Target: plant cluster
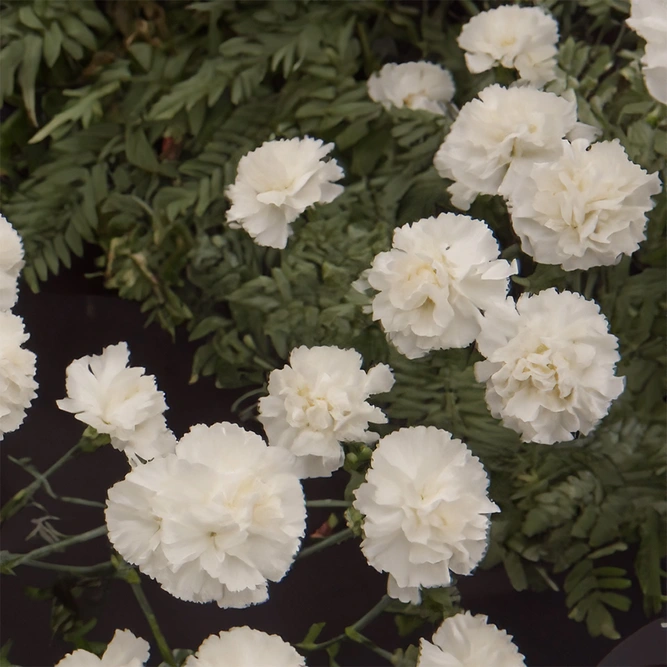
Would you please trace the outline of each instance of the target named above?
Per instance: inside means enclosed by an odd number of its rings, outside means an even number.
[[[630,4],[624,0],[537,0],[529,4],[544,36],[561,30],[558,46],[541,50],[539,39],[525,43],[520,55],[503,52],[504,45],[483,37],[490,16],[507,31],[523,24],[509,17],[517,3],[148,1],[91,4],[82,0],[14,2],[2,7],[0,98],[8,114],[0,131],[2,212],[22,235],[27,263],[22,275],[33,290],[89,248],[97,248],[99,273],[109,287],[171,332],[186,326],[191,340],[199,341],[190,380],[213,375],[218,387],[244,388],[239,415],[268,423],[310,468],[319,424],[336,410],[316,412],[318,381],[303,373],[313,404],[277,403],[271,389],[282,373],[295,401],[306,395],[293,377],[295,351],[354,347],[368,375],[387,364],[393,371],[393,388],[367,390],[384,419],[368,419],[360,431],[329,441],[324,475],[342,464],[351,477],[345,500],[348,527],[327,540],[363,534],[362,498],[376,438],[365,438],[369,420],[383,443],[394,428],[434,427],[463,442],[490,476],[489,496],[501,511],[491,518],[488,548],[481,567],[503,566],[516,590],[564,589],[570,618],[585,622],[591,634],[618,638],[611,610],[628,610],[630,599],[621,592],[638,579],[649,616],[660,611],[665,556],[665,240],[667,115],[652,73],[651,51],[629,27]],[[415,274],[410,253],[423,257],[427,247],[416,236],[436,221],[459,221],[467,208],[467,229],[437,243],[459,243],[479,223],[498,246],[466,268],[470,295],[479,275],[494,265],[499,291],[533,310],[555,295],[588,304],[587,326],[609,341],[603,406],[564,417],[561,429],[523,427],[501,398],[494,325],[505,331],[520,316],[494,313],[488,298],[425,333],[423,318],[410,307],[412,293],[396,295]],[[602,219],[615,226],[607,237],[572,241],[558,226],[565,206],[554,211],[545,202],[587,187],[582,175],[612,165],[630,194]],[[394,595],[378,609],[396,612],[399,631],[409,632],[424,621],[440,624],[458,605],[455,590],[406,581],[398,588],[426,588]],[[303,191],[253,175],[262,159],[278,165],[288,148],[307,145],[320,152],[310,161]],[[522,126],[509,150],[500,145],[509,135],[515,114],[495,110],[533,110],[538,115],[550,99],[548,129],[562,123],[562,131],[530,153],[531,135],[540,130]],[[252,217],[264,208],[249,204],[259,193],[270,210],[282,207],[279,234],[269,237]],[[333,663],[341,637],[317,644],[323,625],[315,624],[298,648],[328,650]],[[605,559],[637,545],[634,573],[609,565]],[[388,657],[394,664],[411,664],[418,658],[414,650]],[[496,113],[505,133],[498,142],[487,129]],[[588,203],[573,196],[572,219]],[[355,624],[345,637],[368,642]],[[552,321],[565,340],[565,316]],[[400,61],[411,61],[408,78],[401,78]],[[455,302],[449,296],[433,308],[445,308]],[[456,330],[466,318],[469,337]],[[556,314],[561,305],[540,306]]]

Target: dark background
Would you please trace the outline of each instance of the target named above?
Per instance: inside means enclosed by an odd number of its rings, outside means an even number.
[[[91,261],[82,261],[70,271],[50,280],[36,296],[24,286],[15,312],[23,317],[31,337],[26,346],[37,354],[38,395],[21,430],[4,437],[0,461],[1,497],[4,502],[32,480],[28,474],[7,460],[7,455],[30,458],[39,470],[44,470],[78,440],[85,425],[56,408],[55,400],[65,396],[65,368],[76,357],[101,353],[103,346],[127,340],[133,366],[144,366],[168,397],[167,422],[178,438],[194,424],[236,420],[229,407],[241,392],[217,390],[210,378],[188,385],[194,344],[188,343],[185,331],[178,331],[175,344],[156,324],[146,328],[138,304],[124,301],[104,290],[99,280],[84,280],[83,271],[92,270]],[[293,643],[301,641],[312,622],[329,621],[318,641],[332,637],[371,608],[385,592],[386,578],[367,565],[356,541],[348,541],[296,563],[284,581],[271,585],[269,602],[243,610],[220,609],[213,603],[204,605],[176,600],[147,577],[142,577],[144,588],[171,648],[196,648],[206,636],[241,624],[279,635]],[[489,615],[491,621],[513,635],[529,666],[595,666],[617,646],[617,651],[603,664],[632,666],[665,664],[664,632],[657,621],[641,635],[619,647],[617,642],[589,636],[584,624],[568,620],[563,593],[515,593],[501,568],[479,572],[458,582],[464,608]],[[18,576],[2,576],[0,607],[0,646],[12,638],[11,662],[26,666],[52,665],[73,647],[50,635],[50,602],[27,598],[24,586],[48,587],[58,580],[59,573],[22,566]],[[56,493],[105,502],[107,489],[127,473],[126,456],[107,445],[94,453],[80,456],[50,478]],[[87,638],[108,643],[116,628],[127,628],[150,641],[151,632],[127,583],[116,579],[93,600],[79,602],[83,616],[99,620]],[[103,524],[103,510],[72,505],[53,500],[41,492],[37,497],[51,514],[60,518],[51,523],[64,534],[77,534]],[[1,530],[2,549],[21,553],[41,546],[40,538],[24,541],[43,512],[32,506],[7,521]],[[86,565],[102,562],[110,557],[107,538],[99,538],[52,557],[51,562]],[[364,631],[386,650],[408,645],[408,640],[398,637],[391,617],[385,614]],[[618,630],[625,639],[650,622],[643,615],[639,590],[629,590],[634,602],[630,612],[615,614]],[[307,498],[341,497],[347,475],[341,473],[330,479],[304,481]],[[345,645],[337,659],[343,665],[381,665],[383,659],[359,647]],[[329,516],[326,510],[309,510],[308,533],[313,531]],[[323,652],[307,657],[310,666],[329,664]],[[620,554],[617,564],[632,570],[633,553]],[[151,666],[161,662],[153,644]],[[430,638],[431,628],[422,632]]]

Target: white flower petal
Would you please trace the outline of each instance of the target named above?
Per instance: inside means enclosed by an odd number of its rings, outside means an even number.
[[[469,574],[481,559],[486,548],[489,520],[487,515],[500,510],[487,497],[488,478],[482,465],[460,440],[454,439],[448,431],[422,426],[401,429],[381,439],[375,449],[365,482],[355,491],[354,507],[364,515],[362,550],[371,566],[390,575],[388,586],[389,595],[414,600],[417,588],[445,586],[451,582],[451,571],[461,574]]]
[[[464,105],[434,159],[434,165],[440,176],[455,181],[448,189],[452,196],[452,204],[466,211],[477,194],[497,195],[513,162],[520,160],[536,162],[557,158],[562,150],[561,140],[577,125],[575,101],[529,87],[514,87],[507,89],[495,84],[481,91],[478,98]]]
[[[625,22],[646,41],[645,52],[641,60],[646,85],[649,92],[652,97],[663,104],[667,104],[667,2],[663,0],[631,0],[631,16]]]
[[[122,342],[105,348],[101,355],[85,356],[72,362],[66,370],[67,397],[57,401],[58,408],[75,414],[76,418],[102,433],[110,435],[112,446],[125,452],[132,465],[137,465],[139,456],[145,461],[173,452],[176,440],[167,428],[163,413],[167,408],[163,393],[157,390],[154,376],[144,376],[145,369],[138,367],[129,367],[129,351],[126,343]]]
[[[0,440],[4,438],[4,434],[18,429],[24,420],[26,411],[36,395],[37,384],[34,378],[36,358],[34,354],[21,346],[30,338],[25,332],[23,322],[21,318],[9,312],[0,311]]]
[[[219,667],[223,664],[232,667],[305,667],[305,660],[294,648],[276,635],[272,635],[245,626],[233,628],[215,635],[211,635],[202,642],[195,655],[187,657],[183,667]]]
[[[366,372],[361,369],[362,359],[358,352],[329,346],[307,348],[303,346],[291,351],[289,366],[270,372],[268,385],[269,395],[259,400],[259,420],[265,428],[270,445],[287,450],[296,456],[297,473],[301,477],[329,476],[343,464],[342,442],[374,442],[378,436],[368,431],[369,423],[386,423],[384,412],[366,402],[370,395],[389,391],[394,383],[392,369],[381,363]]]
[[[387,110],[393,106],[399,108],[406,107],[415,110],[425,110],[438,115],[444,115],[444,104],[451,100],[455,91],[454,82],[449,71],[436,64],[423,61],[398,64],[390,63],[383,66],[379,72],[372,74],[368,81],[368,92],[371,99],[382,104]]]
[[[150,647],[148,642],[141,638],[137,638],[130,630],[116,630],[112,639],[101,658],[83,649],[79,649],[65,656],[57,663],[56,667],[142,667],[148,659]]]
[[[436,217],[424,219],[395,229],[392,250],[378,254],[366,276],[369,286],[377,292],[372,303],[373,319],[380,322],[390,341],[408,358],[419,358],[432,350],[466,346],[473,342],[479,332],[479,320],[484,309],[506,298],[509,276],[517,272],[516,266],[499,259],[499,248],[491,231],[484,222],[461,215],[443,213]]]
[[[291,565],[305,530],[305,502],[299,479],[293,471],[294,459],[288,452],[268,447],[259,436],[229,422],[211,426],[197,425],[178,442],[175,453],[134,468],[124,479],[109,490],[106,515],[110,541],[126,560],[139,566],[141,571],[157,580],[169,593],[182,599],[197,602],[216,601],[220,607],[242,607],[264,601],[267,597],[267,580],[280,581]]]
[[[619,359],[617,338],[608,332],[608,323],[596,304],[577,294],[565,291],[561,293],[552,288],[535,295],[523,294],[515,305],[510,298],[502,307],[488,310],[484,316],[477,347],[487,360],[474,365],[477,381],[486,382],[486,401],[492,415],[502,420],[503,425],[520,433],[523,441],[550,444],[573,439],[574,431],[586,435],[592,431],[624,388],[624,378],[614,377],[615,367]]]
[[[470,72],[477,73],[491,69],[495,64],[508,68],[516,68],[523,79],[538,87],[556,78],[556,62],[558,34],[558,23],[548,14],[539,7],[520,7],[516,5],[503,5],[494,9],[481,12],[469,20],[463,27],[457,42],[465,52],[466,63]]]
[[[292,232],[290,224],[308,208],[317,203],[329,203],[342,193],[343,187],[331,182],[342,179],[344,173],[335,160],[323,160],[335,146],[309,137],[266,141],[258,148],[242,157],[239,163],[235,182],[227,188],[226,194],[232,204],[227,213],[227,220],[231,228],[241,227],[260,245],[284,249]]]
[[[17,282],[19,274],[24,265],[24,253],[22,240],[20,236],[4,216],[0,215],[0,311],[10,310],[15,304],[18,297],[18,291]]]
[[[649,174],[630,161],[618,140],[601,142],[589,146],[586,140],[580,139],[573,142],[563,141],[563,153],[557,160],[532,165],[522,173],[508,193],[508,202],[514,229],[521,239],[523,249],[540,263],[561,265],[564,270],[587,269],[595,266],[616,264],[624,254],[631,255],[645,238],[646,212],[655,206],[651,198],[662,190],[658,173]]]
[[[485,615],[472,615],[469,611],[447,618],[432,636],[432,643],[422,638],[420,642],[420,649],[417,667],[479,667],[483,666],[504,667],[525,667],[524,656],[518,650],[511,637],[504,631],[489,623]]]

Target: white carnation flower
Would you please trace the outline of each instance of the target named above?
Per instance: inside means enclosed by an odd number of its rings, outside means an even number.
[[[167,408],[163,393],[157,390],[154,376],[145,376],[143,367],[129,367],[129,351],[126,343],[122,342],[105,348],[101,355],[85,356],[72,362],[66,370],[66,381],[67,397],[57,401],[58,408],[75,414],[76,418],[102,433],[111,435],[111,445],[125,453],[133,466],[139,461],[137,457],[147,460],[164,455],[174,450],[176,439],[167,428],[163,413]]]
[[[563,155],[553,162],[534,164],[517,183],[508,197],[514,229],[521,239],[523,250],[538,262],[546,264],[560,264],[564,270],[585,269],[595,266],[616,264],[622,254],[629,255],[638,249],[639,243],[645,239],[646,212],[655,206],[650,197],[662,191],[658,173],[650,174],[630,161],[618,140],[601,142],[589,146],[587,140],[581,139],[571,143],[563,141]]]
[[[372,100],[381,103],[387,110],[393,106],[399,108],[406,107],[413,110],[424,110],[440,115],[445,114],[445,104],[452,100],[455,90],[453,79],[449,71],[436,64],[423,61],[399,64],[391,63],[383,65],[380,71],[372,74],[367,83],[369,96]]]
[[[31,402],[36,396],[37,383],[34,378],[36,358],[34,353],[21,346],[29,339],[29,334],[25,333],[23,322],[21,318],[9,312],[0,311],[0,440],[4,439],[4,434],[16,430],[22,423],[25,417],[25,413]]]
[[[511,167],[516,168],[522,164],[555,159],[560,155],[562,139],[572,131],[581,129],[576,116],[576,101],[528,87],[507,88],[494,84],[481,91],[478,98],[464,105],[433,160],[439,176],[455,181],[448,189],[452,197],[452,204],[465,211],[478,194],[496,195]]]
[[[558,25],[554,18],[538,7],[522,7],[515,5],[505,5],[482,12],[471,18],[463,27],[457,42],[465,52],[466,63],[470,72],[479,73],[488,70],[497,65],[518,70],[520,77],[536,86],[541,86],[556,78],[556,62],[558,35]]]
[[[298,474],[302,477],[317,477],[328,476],[343,464],[344,454],[341,442],[375,442],[379,436],[367,430],[370,423],[386,423],[387,419],[381,409],[366,402],[370,395],[389,391],[394,383],[392,370],[384,364],[378,364],[366,372],[361,369],[362,356],[354,350],[325,346],[309,348],[302,346],[291,351],[289,366],[270,372],[268,387],[269,395],[259,400],[259,420],[265,428],[270,445],[286,449],[296,456]]]
[[[112,639],[101,658],[90,652],[82,649],[78,649],[64,657],[57,663],[56,667],[142,667],[148,659],[150,648],[149,643],[141,638],[137,638],[130,630],[116,630]]]
[[[417,667],[525,667],[524,655],[520,654],[510,635],[489,622],[485,615],[473,615],[467,611],[445,619],[432,638],[433,644],[422,638],[420,642],[420,649]]]
[[[176,453],[135,468],[124,479],[109,490],[106,517],[110,540],[122,557],[159,582],[166,591],[181,599],[197,602],[216,601],[220,607],[242,607],[262,602],[267,598],[267,580],[279,581],[292,564],[305,530],[305,503],[300,482],[293,470],[294,458],[284,450],[267,446],[259,436],[231,423],[219,423],[209,427],[202,425],[193,426],[177,445]]]
[[[645,52],[641,60],[646,86],[652,97],[663,104],[667,104],[667,0],[631,0],[631,17],[625,22],[646,41]]]
[[[416,587],[439,587],[451,583],[450,571],[464,576],[473,570],[486,552],[489,514],[500,510],[487,496],[488,477],[481,463],[460,440],[452,438],[449,432],[432,427],[419,426],[401,429],[381,439],[375,449],[365,482],[355,491],[354,507],[364,515],[362,550],[371,566],[391,575],[388,587],[389,594],[413,598]]]
[[[608,411],[611,403],[624,389],[624,378],[615,377],[615,367],[620,358],[617,351],[618,339],[608,332],[608,324],[598,305],[578,294],[567,291],[559,293],[553,288],[535,295],[523,294],[516,304],[510,299],[496,309],[487,311],[477,343],[480,352],[488,359],[474,364],[477,381],[486,382],[486,402],[493,416],[502,420],[503,425],[520,433],[523,441],[547,444],[572,440],[574,433],[589,434]]]
[[[221,632],[217,635],[211,635],[199,646],[196,655],[187,657],[183,667],[218,667],[222,665],[233,667],[305,667],[306,663],[303,657],[289,644],[276,635],[272,635],[244,626]]]
[[[233,204],[227,212],[227,220],[232,228],[243,228],[259,245],[285,249],[288,237],[292,234],[290,224],[309,207],[317,203],[330,203],[343,192],[343,186],[333,183],[344,176],[344,172],[334,159],[324,160],[334,147],[333,143],[325,144],[320,140],[307,137],[268,141],[242,158],[239,163],[235,182],[227,188],[226,194]]]
[[[473,342],[480,330],[481,311],[506,297],[509,277],[517,272],[516,265],[500,259],[498,245],[491,231],[484,222],[462,215],[443,213],[436,217],[426,218],[394,230],[392,250],[377,255],[365,277],[369,285],[378,292],[372,302],[373,320],[379,320],[389,339],[402,354],[412,359],[423,356],[432,350],[466,346]]]
[[[17,281],[20,272],[24,265],[24,252],[21,238],[13,226],[0,214],[0,311],[9,310],[15,305],[18,295]]]

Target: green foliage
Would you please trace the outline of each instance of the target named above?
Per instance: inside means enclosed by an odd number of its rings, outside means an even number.
[[[412,362],[397,354],[363,308],[368,301],[351,287],[378,253],[389,248],[395,226],[452,209],[444,183],[431,162],[454,117],[396,109],[386,111],[367,97],[366,79],[385,62],[426,58],[444,65],[454,74],[459,107],[499,76],[495,71],[470,76],[455,38],[476,3],[316,2],[291,0],[244,3],[231,0],[109,3],[103,6],[81,0],[38,0],[4,5],[0,17],[0,100],[15,108],[0,130],[0,188],[2,211],[23,235],[27,258],[24,277],[32,289],[88,250],[99,253],[97,263],[106,286],[139,303],[147,316],[172,333],[183,324],[197,345],[191,379],[213,375],[218,387],[251,387],[246,398],[262,394],[268,372],[283,365],[294,346],[325,344],[356,348],[369,365],[384,361],[393,367],[397,384],[388,396],[378,397],[393,425],[433,424],[463,439],[489,470],[491,495],[503,511],[494,517],[485,567],[502,564],[516,590],[557,588],[564,577],[564,598],[573,619],[586,622],[592,633],[615,637],[612,613],[626,609],[625,576],[598,564],[598,559],[637,545],[635,571],[649,615],[662,605],[660,559],[665,557],[665,446],[664,401],[667,196],[659,195],[647,225],[647,239],[636,254],[615,266],[572,272],[536,264],[522,252],[500,199],[479,196],[470,213],[489,222],[507,259],[518,258],[522,272],[514,278],[513,296],[554,286],[596,299],[620,342],[619,373],[627,376],[625,392],[594,434],[559,446],[521,445],[518,436],[491,417],[471,366],[481,358],[472,348],[434,353]],[[537,1],[560,21],[559,76],[547,89],[576,96],[580,120],[600,128],[602,139],[618,139],[635,162],[666,177],[667,117],[664,107],[648,96],[640,69],[641,41],[623,25],[630,5],[624,0]],[[225,226],[226,189],[234,180],[239,159],[268,139],[307,135],[336,143],[333,155],[345,169],[345,193],[330,204],[311,209],[294,224],[294,234],[284,252],[259,247],[242,231]],[[452,589],[426,592],[423,604],[394,608],[401,632],[455,613]],[[351,476],[346,498],[361,481],[370,450],[351,445],[344,466]],[[348,509],[347,524],[360,533],[360,516]],[[395,664],[412,664],[410,651],[396,656]]]
[[[53,585],[44,588],[26,587],[25,592],[28,597],[34,600],[49,601],[51,605],[51,628],[53,636],[61,637],[65,641],[72,644],[74,648],[80,648],[101,656],[106,648],[106,643],[90,640],[85,637],[95,626],[98,621],[94,618],[86,620],[81,615],[82,601],[99,601],[104,593],[104,583],[101,579],[89,577],[66,577],[59,578]]]
[[[421,603],[417,605],[393,601],[387,610],[395,614],[394,618],[397,630],[400,636],[406,636],[412,633],[426,623],[437,627],[447,618],[454,615],[460,611],[460,596],[455,585],[446,587],[427,589],[423,590]]]

